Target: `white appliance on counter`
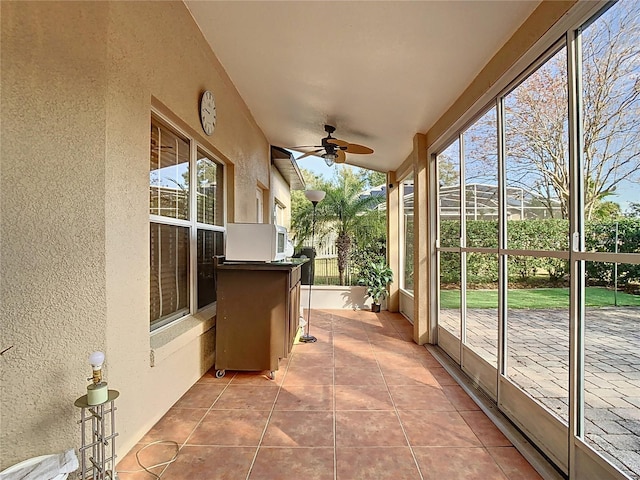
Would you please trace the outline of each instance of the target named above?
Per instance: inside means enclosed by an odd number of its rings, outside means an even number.
[[[291,256],[293,250],[289,241],[286,228],[282,226],[273,224],[245,223],[227,223],[225,257],[227,261],[245,261],[262,262],[281,261]]]

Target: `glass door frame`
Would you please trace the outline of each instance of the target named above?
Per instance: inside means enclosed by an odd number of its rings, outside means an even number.
[[[569,116],[570,209],[569,226],[571,235],[568,251],[551,253],[552,257],[568,259],[570,273],[569,336],[569,404],[568,425],[563,424],[549,414],[532,399],[522,392],[507,378],[507,291],[505,282],[507,278],[507,254],[547,255],[551,252],[508,251],[506,239],[506,201],[503,127],[504,123],[504,111],[503,98],[507,90],[495,94],[498,111],[498,182],[500,186],[499,249],[466,248],[465,242],[464,142],[460,143],[460,246],[441,247],[439,241],[440,224],[436,153],[446,150],[441,141],[437,150],[432,146],[429,150],[432,205],[429,210],[432,245],[431,291],[434,299],[430,313],[432,317],[432,343],[443,345],[465,372],[474,374],[474,378],[490,378],[492,373],[484,372],[484,377],[478,377],[479,371],[470,371],[476,367],[465,363],[465,358],[475,361],[465,349],[465,310],[466,272],[465,255],[470,252],[498,254],[499,283],[498,334],[498,366],[495,374],[496,402],[500,409],[538,445],[572,479],[586,480],[607,478],[620,479],[628,478],[584,441],[585,316],[585,261],[629,263],[640,263],[638,254],[614,254],[585,252],[584,181],[582,152],[581,69],[580,27],[568,26],[564,31],[563,37],[548,50],[561,43],[567,47],[567,60]],[[438,325],[440,306],[440,255],[443,251],[460,254],[461,281],[460,338],[456,347],[453,335]],[[581,25],[605,6],[606,1],[580,6],[567,22]],[[543,62],[539,59],[518,75],[519,79]],[[456,135],[447,137],[462,140],[462,133],[468,122],[458,127]],[[481,382],[485,390],[493,388],[491,382]],[[534,418],[532,422],[522,422],[522,416]],[[510,85],[519,84],[515,79]],[[484,112],[486,108],[475,110]]]

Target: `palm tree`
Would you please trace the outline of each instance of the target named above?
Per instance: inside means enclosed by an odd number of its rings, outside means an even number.
[[[361,194],[366,186],[366,180],[357,176],[350,169],[342,168],[337,170],[335,178],[330,182],[322,181],[315,184],[313,188],[318,188],[326,191],[326,198],[318,204],[316,212],[316,231],[320,239],[329,230],[337,230],[336,246],[338,253],[338,269],[340,284],[344,285],[344,274],[347,266],[353,238],[361,227],[366,224],[367,217],[366,213],[370,211],[383,200],[379,197]],[[309,201],[302,203],[293,218],[293,226],[299,242],[310,233],[312,207]]]

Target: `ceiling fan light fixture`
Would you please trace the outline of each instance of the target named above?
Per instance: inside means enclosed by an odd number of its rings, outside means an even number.
[[[324,159],[327,166],[329,167],[333,166],[337,157],[338,156],[334,153],[325,153],[323,156]]]

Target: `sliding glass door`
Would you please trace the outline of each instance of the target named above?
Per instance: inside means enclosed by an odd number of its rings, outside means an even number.
[[[640,478],[640,218],[640,1],[632,0],[611,5],[572,30],[481,111],[434,156],[438,173],[438,219],[437,246],[439,298],[438,343],[495,401],[497,406],[563,471],[578,479]]]

